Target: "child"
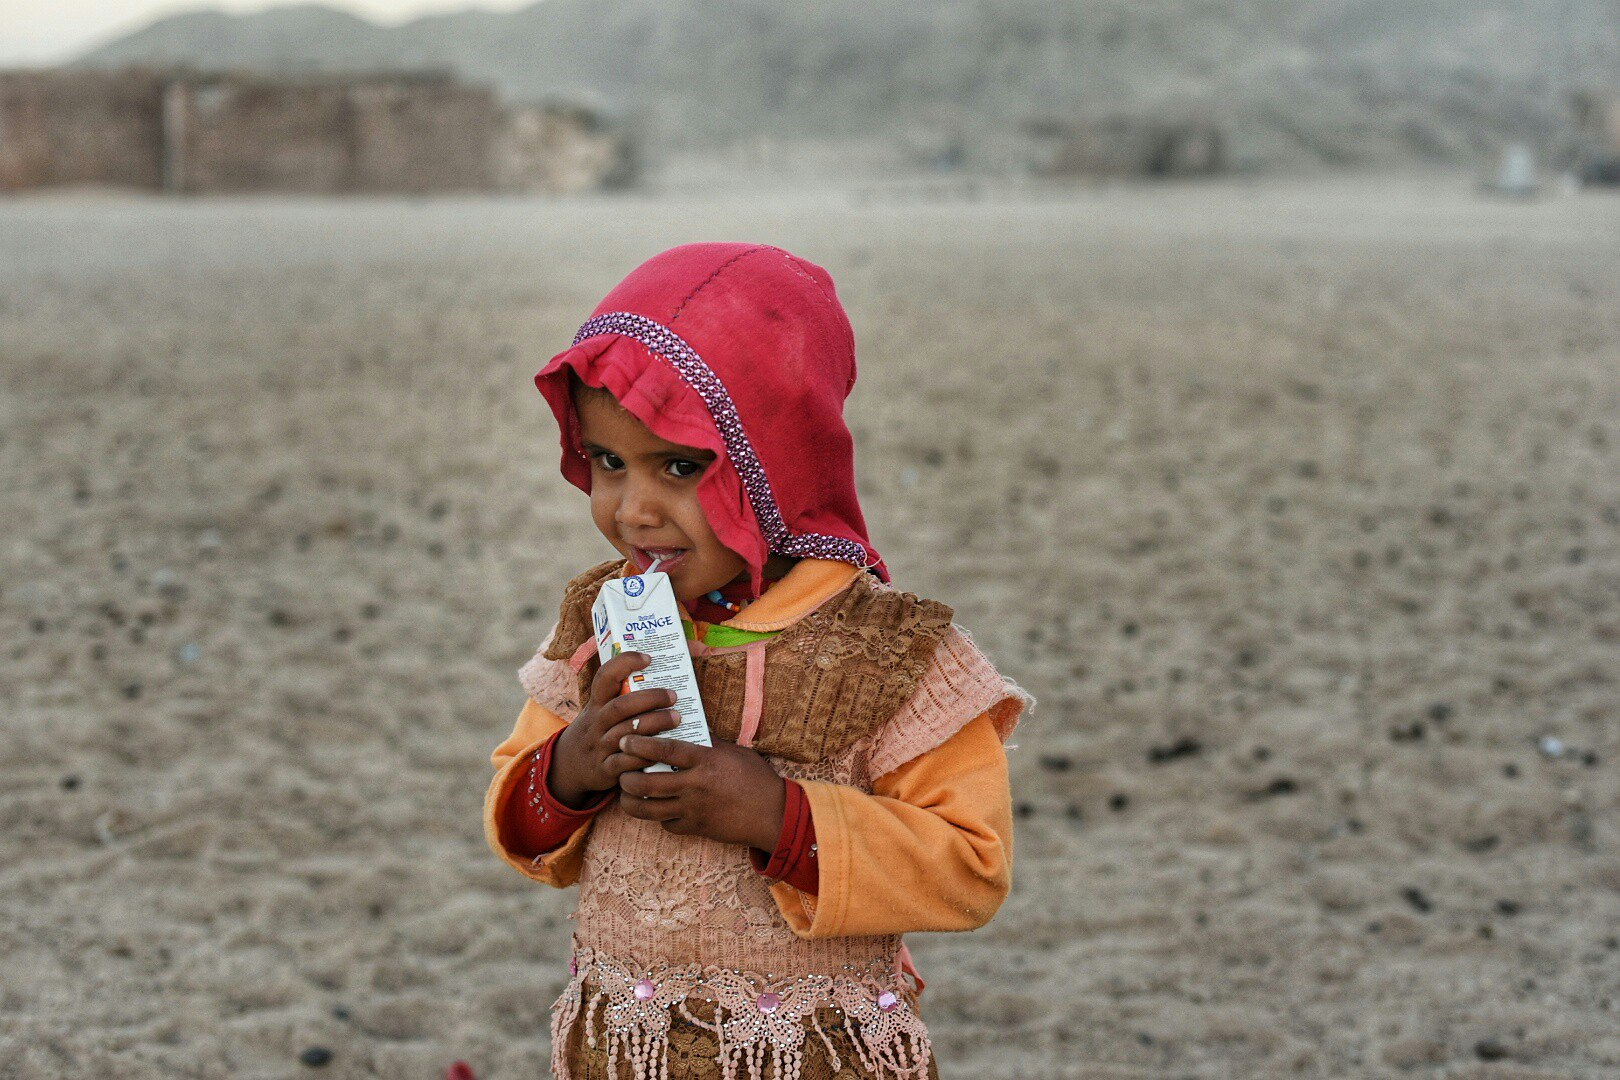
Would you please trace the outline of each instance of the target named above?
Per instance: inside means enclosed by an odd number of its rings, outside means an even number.
[[[918,1002],[923,986],[900,936],[907,931],[971,930],[989,921],[1009,891],[1012,830],[1004,743],[1032,699],[994,669],[942,604],[896,590],[869,539],[855,493],[852,440],[841,411],[855,378],[854,335],[825,270],[776,247],[709,242],[680,246],[650,259],[622,281],[535,381],[560,423],[564,477],[590,495],[593,521],[620,556],[584,572],[567,585],[556,626],[519,676],[529,695],[512,735],[495,750],[484,824],[492,849],[528,878],[557,887],[580,884],[567,986],[552,1008],[552,1068],[559,1079],[938,1077]],[[637,652],[598,663],[589,609],[604,579],[641,573],[656,557],[674,585],[713,738],[712,749],[655,736],[678,725],[668,690],[619,691],[626,677],[649,661]],[[655,760],[677,771],[642,773]]]

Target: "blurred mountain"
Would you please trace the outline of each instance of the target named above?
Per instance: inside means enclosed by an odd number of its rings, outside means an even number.
[[[1204,118],[1223,126],[1238,164],[1368,164],[1407,161],[1475,161],[1516,140],[1550,150],[1567,121],[1569,92],[1584,88],[1620,90],[1620,0],[926,0],[825,0],[795,5],[763,0],[542,0],[511,13],[460,12],[384,27],[331,7],[309,4],[241,15],[202,11],[168,17],[82,56],[81,65],[174,64],[288,73],[436,67],[496,88],[513,101],[566,96],[641,118],[652,150],[719,146],[754,137],[899,139],[925,153],[947,148],[968,162],[990,163],[1016,152],[1024,122],[1111,116]]]

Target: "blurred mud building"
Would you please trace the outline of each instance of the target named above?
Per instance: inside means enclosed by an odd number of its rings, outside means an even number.
[[[1222,173],[1228,169],[1227,140],[1222,128],[1209,118],[1120,114],[1101,118],[1037,118],[1026,121],[1021,128],[1032,142],[1031,174],[1056,179],[1070,179],[1087,177],[1166,178],[1208,176]]]
[[[637,168],[627,130],[581,104],[502,104],[491,90],[458,82],[446,72],[333,75],[294,79],[134,67],[115,71],[63,70],[0,72],[0,192],[69,184],[126,186],[177,193],[271,192],[336,193],[538,192],[559,194],[629,185]]]

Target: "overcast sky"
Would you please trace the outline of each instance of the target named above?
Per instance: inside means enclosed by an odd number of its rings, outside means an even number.
[[[257,11],[288,4],[270,0],[53,0],[0,0],[0,66],[46,64],[64,60],[87,48],[139,28],[158,17],[183,11],[214,8],[237,12]],[[344,8],[380,22],[395,23],[423,14],[474,8],[508,11],[526,6],[533,0],[322,0],[330,6]]]

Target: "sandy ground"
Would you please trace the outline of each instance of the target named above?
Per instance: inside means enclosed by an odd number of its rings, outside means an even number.
[[[1011,751],[1018,816],[1015,894],[985,930],[913,939],[947,1080],[1268,1076],[1600,1077],[1620,1070],[1620,198],[1591,194],[1519,205],[1480,199],[1462,177],[1042,193],[954,187],[651,199],[187,202],[82,193],[0,201],[0,1005],[3,1077],[434,1077],[459,1057],[486,1079],[543,1076],[548,1008],[561,985],[571,895],[533,886],[494,860],[480,832],[489,750],[507,734],[523,697],[514,670],[539,644],[565,578],[610,553],[557,471],[554,427],[529,379],[624,271],[664,246],[695,239],[757,239],[784,244],[831,269],[856,323],[863,371],[851,406],[865,510],[902,586],[949,602],[993,658],[1041,700]],[[319,1072],[298,1060],[312,1046],[332,1054]]]

